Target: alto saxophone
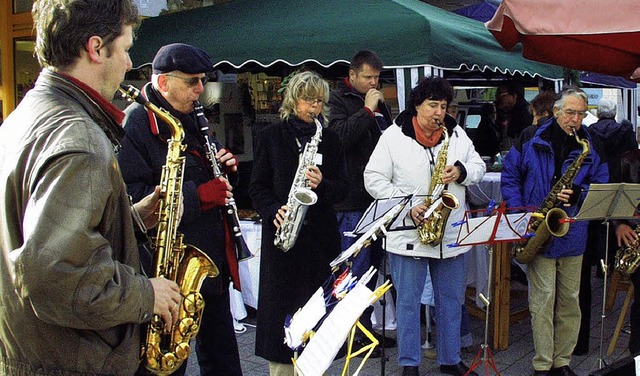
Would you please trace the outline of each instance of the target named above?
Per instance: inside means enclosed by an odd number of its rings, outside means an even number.
[[[161,189],[158,213],[159,221],[157,227],[157,233],[152,243],[153,255],[153,263],[150,277],[162,277],[174,281],[178,284],[182,298],[177,322],[167,331],[160,315],[154,315],[148,326],[146,340],[142,347],[142,354],[146,369],[156,375],[169,375],[179,368],[184,360],[188,358],[190,351],[189,341],[198,333],[205,302],[199,292],[205,277],[216,277],[219,273],[218,268],[208,256],[196,247],[183,243],[183,234],[177,232],[185,161],[181,153],[185,148],[183,144],[184,132],[180,121],[164,109],[158,107],[146,100],[135,87],[122,85],[120,91],[124,96],[141,104],[169,125],[172,135],[168,143],[168,151],[160,182]]]
[[[444,138],[441,149],[438,154],[436,164],[433,171],[430,184],[429,191],[425,200],[425,204],[428,208],[425,212],[426,217],[417,228],[421,243],[429,245],[436,246],[440,244],[444,235],[445,226],[452,209],[459,208],[459,200],[451,193],[445,190],[446,187],[442,180],[442,174],[446,166],[448,154],[449,140],[448,130],[444,128]],[[444,126],[437,120],[438,126]]]
[[[566,212],[560,208],[556,207],[560,202],[557,197],[561,190],[572,186],[573,181],[580,169],[583,162],[590,150],[589,142],[585,139],[581,139],[574,130],[573,135],[578,143],[582,146],[582,152],[568,168],[558,181],[554,185],[549,193],[534,213],[528,228],[536,234],[532,237],[523,245],[514,247],[512,255],[518,262],[526,264],[530,262],[536,254],[542,251],[550,239],[551,235],[558,237],[565,236],[569,229],[569,224],[566,220],[567,216]]]
[[[640,264],[640,224],[634,228],[634,230],[638,236],[628,247],[624,245],[617,251],[615,259],[615,270],[619,271],[623,275],[627,277],[631,276],[637,269]]]
[[[239,261],[247,260],[253,257],[247,245],[242,233],[235,200],[233,196],[225,206],[225,212],[228,225],[234,238],[236,253],[236,259]],[[211,165],[214,178],[224,177],[226,179],[227,177],[215,156],[218,150],[215,144],[209,139],[209,125],[204,113],[203,108],[199,101],[194,101],[194,107],[200,126],[200,130],[205,140],[206,156]]]
[[[274,245],[286,252],[290,250],[295,243],[301,229],[307,211],[310,206],[316,203],[318,198],[316,193],[309,188],[305,174],[310,166],[315,166],[315,158],[322,135],[322,125],[318,120],[316,116],[312,114],[311,116],[316,126],[316,133],[306,145],[303,152],[288,196],[287,205],[289,209],[285,214],[283,222],[276,232],[274,241]]]

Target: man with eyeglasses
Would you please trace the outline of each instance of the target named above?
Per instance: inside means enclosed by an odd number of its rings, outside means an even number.
[[[231,275],[237,276],[237,265],[232,238],[224,222],[223,209],[232,197],[232,187],[227,179],[213,176],[211,163],[206,156],[207,151],[206,144],[194,105],[203,91],[207,73],[212,71],[213,65],[209,56],[205,51],[187,44],[177,43],[161,47],[153,60],[151,81],[142,88],[142,95],[155,105],[168,111],[180,120],[185,132],[184,144],[186,149],[182,156],[186,157],[182,190],[184,205],[184,211],[178,231],[184,234],[185,242],[198,248],[209,255],[220,271],[219,277],[205,279],[201,290],[206,306],[204,310],[200,330],[196,338],[196,349],[201,375],[242,375],[230,306],[228,289]],[[128,191],[135,199],[142,197],[153,190],[160,180],[167,153],[167,141],[171,136],[170,127],[139,103],[133,103],[125,110],[126,116],[124,123],[126,134],[118,159]],[[225,173],[236,172],[238,159],[221,146],[216,138],[209,135],[219,150],[216,156]],[[174,374],[181,375],[185,373],[187,361]],[[151,257],[141,250],[143,260]]]
[[[584,221],[571,222],[567,235],[560,237],[551,237],[541,252],[534,256],[527,269],[529,284],[529,303],[535,352],[532,362],[535,375],[576,375],[569,366],[572,353],[576,344],[580,323],[579,292],[581,264],[586,245],[588,223]],[[588,98],[583,90],[569,86],[558,95],[553,108],[554,117],[540,126],[533,136],[523,137],[511,147],[503,162],[501,181],[502,195],[510,208],[521,207],[538,208],[548,196],[552,188],[584,150],[573,135],[591,141],[588,132],[581,125],[587,110]],[[564,187],[553,199],[555,206],[565,210],[571,218],[578,213],[586,191],[591,183],[606,183],[608,179],[608,169],[592,147],[581,165],[571,186]]]
[[[392,122],[391,114],[382,93],[379,89],[379,76],[384,64],[373,51],[363,50],[355,54],[350,65],[349,74],[342,87],[331,92],[328,105],[330,109],[329,127],[338,133],[344,145],[350,188],[347,198],[335,206],[337,213],[339,229],[341,234],[352,231],[373,199],[365,190],[363,174],[366,165],[382,133]],[[381,238],[363,250],[351,260],[354,276],[360,277],[372,266],[379,269],[383,254]],[[368,307],[359,320],[368,330],[378,336],[382,345],[389,347],[395,346],[395,339],[385,338],[372,331],[371,317],[374,307]],[[342,235],[342,250],[346,249],[354,243],[357,238]],[[357,349],[367,344],[366,338],[360,337],[354,342]],[[381,357],[381,351],[377,347],[370,357]],[[374,289],[378,279],[373,278],[369,284],[370,288]]]

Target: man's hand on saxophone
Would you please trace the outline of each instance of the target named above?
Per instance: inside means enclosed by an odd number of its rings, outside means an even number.
[[[572,205],[569,201],[574,192],[572,189],[563,188],[557,195],[557,197],[558,201],[562,202],[564,207],[568,207]]]
[[[413,207],[409,212],[412,219],[416,226],[419,226],[424,220],[424,214],[428,208],[424,203]]]
[[[154,292],[154,302],[153,313],[159,315],[162,319],[165,325],[165,330],[170,331],[172,326],[177,322],[179,311],[179,305],[181,301],[180,289],[176,282],[167,279],[163,277],[159,277],[150,279]]]

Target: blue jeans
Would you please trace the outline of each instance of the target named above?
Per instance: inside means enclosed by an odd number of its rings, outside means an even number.
[[[383,251],[380,238],[369,246],[364,248],[354,257],[350,258],[352,275],[359,278],[372,266],[379,269],[383,255]],[[363,211],[351,211],[347,212],[337,212],[338,227],[342,238],[342,249],[343,251],[350,247],[359,237],[355,237],[343,236],[344,232],[348,232],[353,231],[364,213]],[[371,319],[371,315],[373,311],[373,306],[369,306],[364,312],[360,319],[361,324],[366,328],[371,331],[372,327]],[[377,280],[374,276],[366,286],[372,290],[376,289]]]
[[[466,276],[464,274],[464,258],[460,256],[446,259],[413,258],[389,253],[388,257],[394,286],[397,292],[396,308],[398,347],[398,365],[403,366],[419,366],[422,356],[421,346],[420,313],[420,298],[424,288],[428,267],[430,271],[434,290],[436,320],[438,327],[436,334],[436,346],[438,350],[438,364],[443,365],[454,365],[460,363],[460,337],[462,309]]]

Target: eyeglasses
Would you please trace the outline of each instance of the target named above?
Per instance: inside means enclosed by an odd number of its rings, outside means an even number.
[[[324,104],[324,100],[319,98],[312,98],[306,97],[301,99],[306,102],[309,105],[320,104]]]
[[[169,74],[165,74],[165,75],[170,77],[177,78],[184,81],[189,87],[193,87],[197,86],[199,82],[204,86],[208,81],[209,80],[207,76],[199,77],[185,77],[174,75]]]
[[[572,118],[576,115],[577,115],[582,118],[584,118],[586,115],[586,111],[578,111],[569,109],[567,110],[563,110],[563,113]]]

